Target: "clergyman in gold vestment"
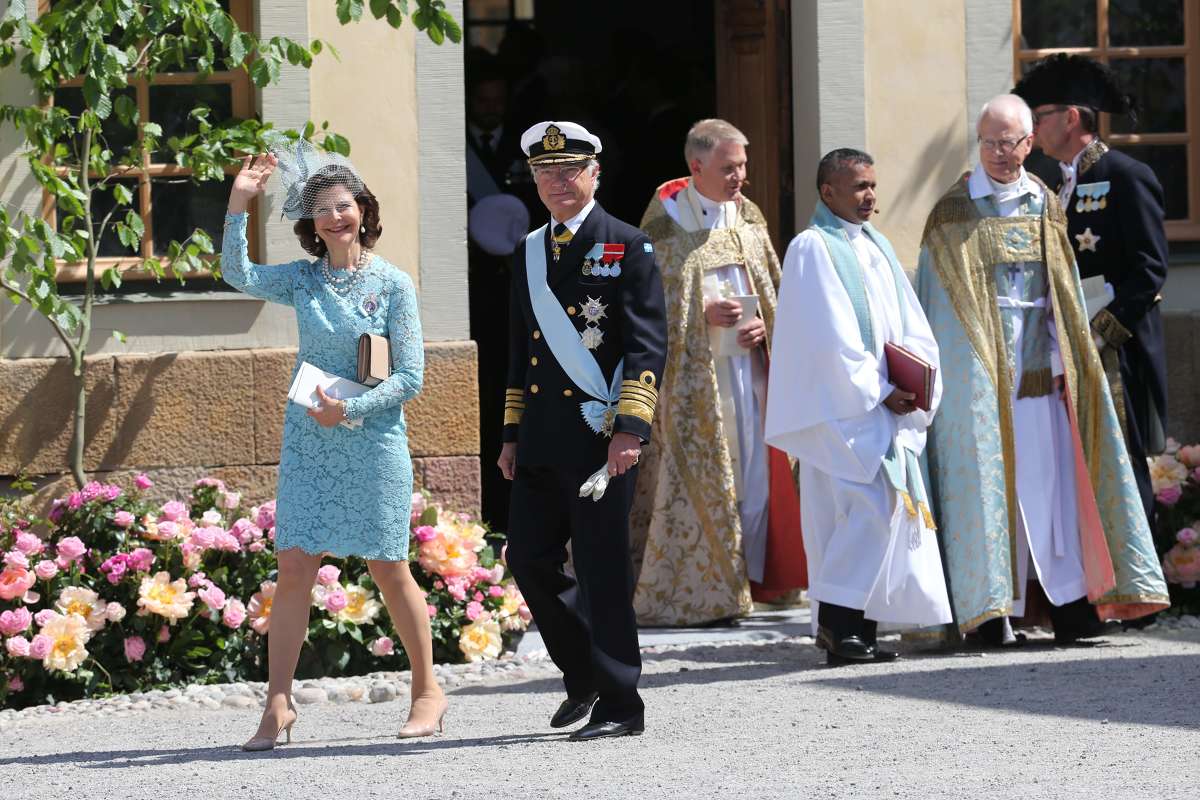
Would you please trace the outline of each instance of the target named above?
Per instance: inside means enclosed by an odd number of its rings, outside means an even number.
[[[641,563],[634,603],[639,622],[645,625],[700,625],[748,614],[754,600],[774,600],[806,584],[797,487],[786,455],[767,446],[763,436],[769,332],[773,326],[780,269],[761,210],[739,192],[745,183],[746,136],[723,120],[701,120],[689,132],[684,152],[692,176],[667,182],[657,189],[640,225],[654,242],[662,274],[670,330],[668,355],[651,444],[645,451],[631,519],[635,564]]]

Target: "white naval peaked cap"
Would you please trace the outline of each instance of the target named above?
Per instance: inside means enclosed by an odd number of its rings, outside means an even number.
[[[496,256],[510,256],[529,230],[530,216],[524,204],[516,197],[510,194],[498,193],[483,198],[470,209],[468,219],[468,232],[472,240],[488,254]]]
[[[547,121],[537,123],[525,131],[521,138],[521,147],[527,156],[530,164],[549,163],[562,163],[584,161],[593,158],[603,150],[600,139],[576,123],[564,121],[560,122]]]

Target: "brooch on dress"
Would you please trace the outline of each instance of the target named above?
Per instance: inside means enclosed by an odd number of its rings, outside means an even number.
[[[378,295],[373,292],[363,298],[360,304],[360,311],[366,316],[371,316],[380,308],[380,301]]]

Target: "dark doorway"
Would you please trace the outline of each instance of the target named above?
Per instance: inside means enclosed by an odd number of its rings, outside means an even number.
[[[790,70],[786,3],[732,0],[612,0],[601,3],[540,2],[536,0],[465,0],[468,165],[477,179],[468,178],[470,208],[492,191],[515,196],[528,214],[530,230],[549,219],[537,196],[519,147],[520,133],[541,120],[570,120],[582,124],[602,140],[601,183],[596,199],[612,214],[636,226],[659,184],[688,174],[682,151],[687,130],[699,119],[723,115],[751,137],[751,195],[772,220],[787,219],[789,230],[772,225],[778,243],[790,237]],[[507,364],[509,256],[486,252],[472,233],[469,279],[471,334],[479,349],[483,516],[494,528],[506,529],[509,487],[495,466],[500,446]],[[512,224],[508,209],[498,223],[489,215],[492,225]]]

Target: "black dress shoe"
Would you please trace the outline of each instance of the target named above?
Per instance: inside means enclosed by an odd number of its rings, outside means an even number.
[[[827,628],[822,627],[818,629],[817,645],[827,651],[827,665],[839,665],[855,662],[875,661],[878,652],[877,648],[864,642],[860,636],[846,636],[838,638]]]
[[[555,728],[560,728],[568,726],[586,718],[589,714],[598,697],[598,693],[594,692],[580,699],[568,698],[562,702],[550,721],[550,727]]]
[[[1086,639],[1090,639],[1106,635],[1115,631],[1120,626],[1111,626],[1100,620],[1095,610],[1086,597],[1057,607],[1051,606],[1050,613],[1054,631],[1054,643],[1060,645],[1074,644]]]
[[[641,716],[635,720],[624,722],[618,722],[606,721],[592,722],[572,733],[569,738],[572,741],[586,741],[596,739],[624,736],[638,736],[644,732],[644,722]]]

